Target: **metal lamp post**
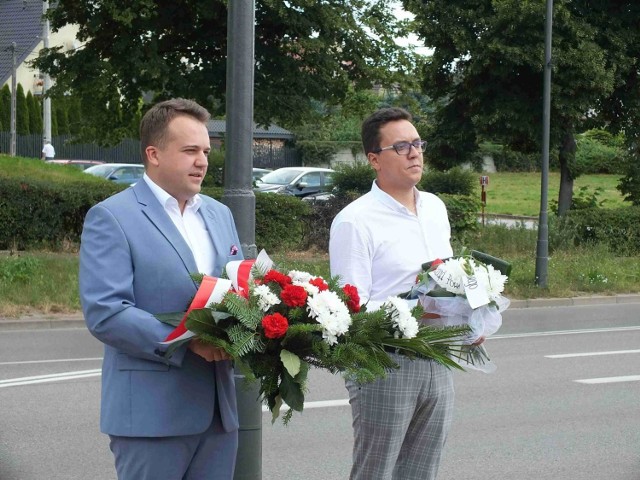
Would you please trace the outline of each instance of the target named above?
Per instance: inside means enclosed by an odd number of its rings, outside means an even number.
[[[253,0],[233,0],[228,3],[228,30],[226,108],[226,146],[223,202],[228,205],[233,213],[245,258],[256,258],[257,252],[255,241],[255,197],[252,187],[253,102],[254,70],[255,5]],[[257,480],[261,479],[262,455],[261,431],[262,415],[258,385],[254,383],[251,387],[244,384],[244,376],[236,369],[239,427],[239,445],[234,480]]]
[[[553,0],[547,0],[546,5],[545,34],[545,54],[543,100],[543,123],[542,156],[541,200],[538,227],[537,256],[536,259],[535,282],[539,287],[547,288],[548,259],[548,214],[547,210],[548,194],[549,154],[550,120],[551,79],[552,61],[551,51],[552,29]]]

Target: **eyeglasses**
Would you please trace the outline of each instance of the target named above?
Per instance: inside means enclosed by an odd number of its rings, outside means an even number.
[[[408,155],[412,146],[415,148],[418,153],[422,153],[427,142],[422,140],[416,140],[412,142],[399,142],[387,147],[382,148],[378,148],[372,151],[372,153],[379,153],[386,150],[395,150],[398,155]]]

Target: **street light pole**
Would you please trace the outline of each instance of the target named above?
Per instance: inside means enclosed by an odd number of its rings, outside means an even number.
[[[43,102],[43,140],[52,140],[51,131],[51,99],[46,95],[50,88],[51,84],[51,80],[49,74],[45,72],[44,77],[43,90],[42,94]],[[49,48],[49,38],[50,24],[49,19],[45,16],[43,24],[43,32],[42,36],[43,44],[43,48]],[[43,13],[46,14],[49,8],[49,2],[46,0],[43,3]]]
[[[543,96],[543,125],[542,148],[542,166],[541,189],[540,212],[538,226],[538,235],[535,280],[536,285],[545,288],[547,287],[548,260],[548,210],[547,212],[548,197],[549,153],[551,86],[552,54],[551,56],[552,31],[553,0],[546,0],[546,7],[545,32],[545,52]]]
[[[234,0],[228,2],[228,34],[226,92],[226,124],[224,190],[222,201],[227,204],[233,213],[245,258],[249,259],[258,257],[255,242],[255,196],[252,189],[253,143],[253,117],[255,10],[254,0]],[[239,432],[239,443],[234,480],[260,480],[262,463],[262,411],[257,383],[247,386],[240,370],[236,367],[236,390],[238,402]]]

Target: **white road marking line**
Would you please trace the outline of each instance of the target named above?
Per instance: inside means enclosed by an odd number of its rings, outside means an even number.
[[[640,381],[640,375],[633,375],[631,376],[627,376],[607,377],[586,379],[574,380],[578,383],[589,384],[597,384],[614,383],[625,382]]]
[[[545,358],[555,359],[559,359],[581,357],[593,356],[610,355],[627,354],[634,353],[640,353],[640,348],[635,350],[628,350],[612,351],[590,352],[579,353],[563,354],[545,355]]]
[[[572,330],[564,330],[541,332],[535,332],[515,334],[491,335],[488,340],[515,338],[532,337],[543,336],[564,335],[590,333],[601,333],[612,332],[631,331],[640,330],[640,326],[632,326],[628,327],[604,328]]]
[[[0,388],[6,387],[10,387],[27,385],[59,381],[91,377],[101,375],[101,369],[96,369],[94,370],[88,370],[45,375],[0,380]]]
[[[338,400],[330,400],[322,401],[304,402],[304,410],[318,408],[336,407],[349,406],[349,399],[340,399]],[[287,404],[283,404],[280,411],[285,411],[289,409],[289,407]],[[269,411],[267,406],[263,404],[262,409],[263,412],[267,412]]]
[[[60,363],[84,361],[96,361],[100,360],[101,361],[104,357],[94,357],[92,358],[85,358],[63,359],[37,360],[24,361],[4,362],[0,362],[0,366],[7,365],[35,364],[42,363]]]

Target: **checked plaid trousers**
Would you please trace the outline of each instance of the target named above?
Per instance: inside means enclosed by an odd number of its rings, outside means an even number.
[[[405,356],[393,353],[391,355],[400,368],[387,374],[387,378],[366,384],[357,384],[351,381],[346,381],[350,399],[354,437],[353,463],[350,480],[435,480],[440,462],[441,455],[452,420],[454,400],[453,371],[431,360],[419,359],[412,360]]]

